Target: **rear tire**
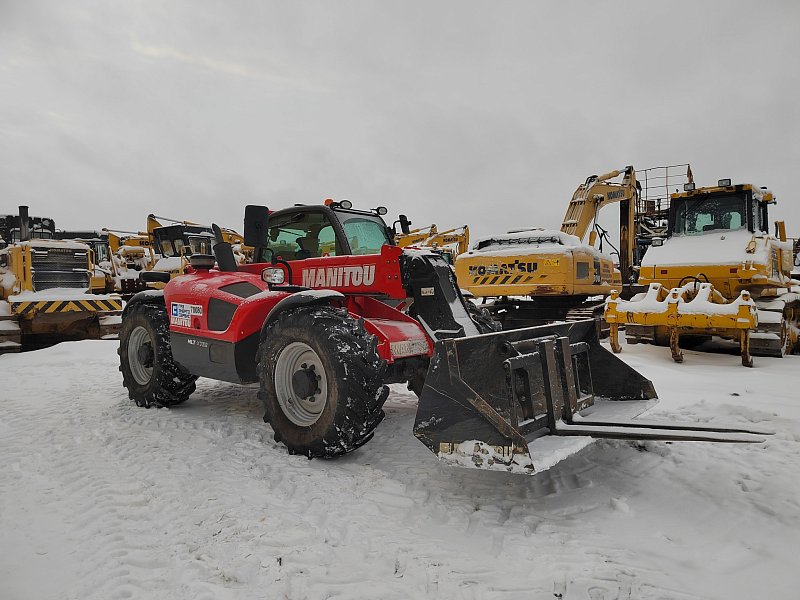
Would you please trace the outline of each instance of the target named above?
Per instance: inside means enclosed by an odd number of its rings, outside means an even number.
[[[195,383],[197,377],[187,372],[174,361],[171,351],[167,313],[165,306],[141,303],[132,307],[123,320],[119,335],[120,343],[118,351],[120,358],[120,368],[123,378],[123,384],[128,390],[129,397],[140,407],[148,408],[152,406],[163,407],[174,406],[185,402],[196,388]]]
[[[300,454],[310,457],[333,457],[353,451],[371,439],[375,429],[384,417],[382,406],[390,390],[383,383],[387,366],[377,353],[377,339],[364,329],[363,322],[354,320],[345,310],[326,306],[312,306],[286,311],[265,329],[259,348],[258,365],[261,398],[265,409],[265,420],[274,428],[275,440],[285,444],[290,454]]]

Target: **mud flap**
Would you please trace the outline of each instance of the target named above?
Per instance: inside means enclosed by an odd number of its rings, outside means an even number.
[[[600,345],[596,320],[587,320],[496,333],[437,341],[419,403],[414,429],[415,435],[433,452],[448,464],[525,473],[532,473],[545,469],[587,445],[592,438],[759,442],[766,433],[728,428],[698,427],[673,423],[646,423],[629,420],[653,405],[657,396],[652,382]]]

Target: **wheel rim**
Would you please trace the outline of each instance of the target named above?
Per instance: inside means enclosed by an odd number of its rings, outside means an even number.
[[[131,373],[137,384],[141,385],[145,385],[149,384],[152,378],[153,370],[153,347],[151,335],[146,328],[139,326],[134,329],[131,334],[128,341],[128,361]]]
[[[292,342],[283,349],[277,359],[275,369],[275,389],[279,405],[285,416],[294,424],[303,427],[309,427],[318,421],[327,403],[327,378],[323,364],[318,354],[308,345],[302,342]],[[316,389],[311,389],[316,380]]]

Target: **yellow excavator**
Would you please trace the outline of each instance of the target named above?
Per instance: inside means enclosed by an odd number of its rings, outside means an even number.
[[[569,321],[602,315],[603,301],[589,299],[604,296],[635,280],[634,262],[636,247],[636,212],[640,189],[634,168],[629,166],[623,169],[589,177],[574,191],[559,231],[539,228],[515,230],[479,240],[471,250],[456,258],[455,269],[459,286],[476,297],[494,300],[483,305],[508,329],[564,320]],[[613,256],[603,251],[604,245],[612,246],[607,234],[597,221],[599,213],[606,205],[620,204],[619,248],[612,248],[617,256],[618,267]],[[622,176],[622,182],[611,181]]]
[[[646,291],[626,301],[614,292],[606,303],[605,320],[609,323],[612,349],[620,353],[619,332],[623,326],[628,343],[648,342],[670,347],[674,360],[682,363],[681,340],[688,345],[718,336],[739,341],[743,366],[753,366],[752,355],[780,356],[798,350],[800,335],[800,281],[793,279],[793,249],[783,222],[775,222],[775,235],[770,234],[768,207],[776,202],[773,193],[767,189],[748,184],[732,184],[731,179],[721,179],[715,186],[697,187],[691,177],[682,191],[671,194],[667,230],[664,238],[655,238],[641,262],[639,283],[647,286]]]
[[[399,232],[395,233],[395,244],[402,248],[410,246],[436,250],[451,266],[458,256],[468,251],[470,238],[469,227],[466,225],[439,232],[436,223],[427,227],[411,230],[407,233]]]

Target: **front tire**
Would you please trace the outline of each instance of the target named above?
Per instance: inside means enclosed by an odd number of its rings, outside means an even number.
[[[332,457],[350,452],[367,442],[384,416],[382,406],[390,390],[383,383],[387,363],[377,355],[377,339],[365,331],[362,322],[352,319],[345,310],[326,306],[311,306],[284,312],[265,329],[260,343],[258,368],[261,391],[259,395],[264,403],[265,419],[273,428],[276,440],[285,444],[291,454],[302,454],[309,457]]]
[[[120,368],[123,378],[123,384],[128,390],[129,396],[138,406],[148,408],[152,406],[163,407],[174,406],[185,402],[195,389],[196,376],[190,374],[174,361],[171,351],[169,324],[165,306],[141,303],[133,306],[125,316],[119,333],[120,345],[118,352],[120,359]]]

